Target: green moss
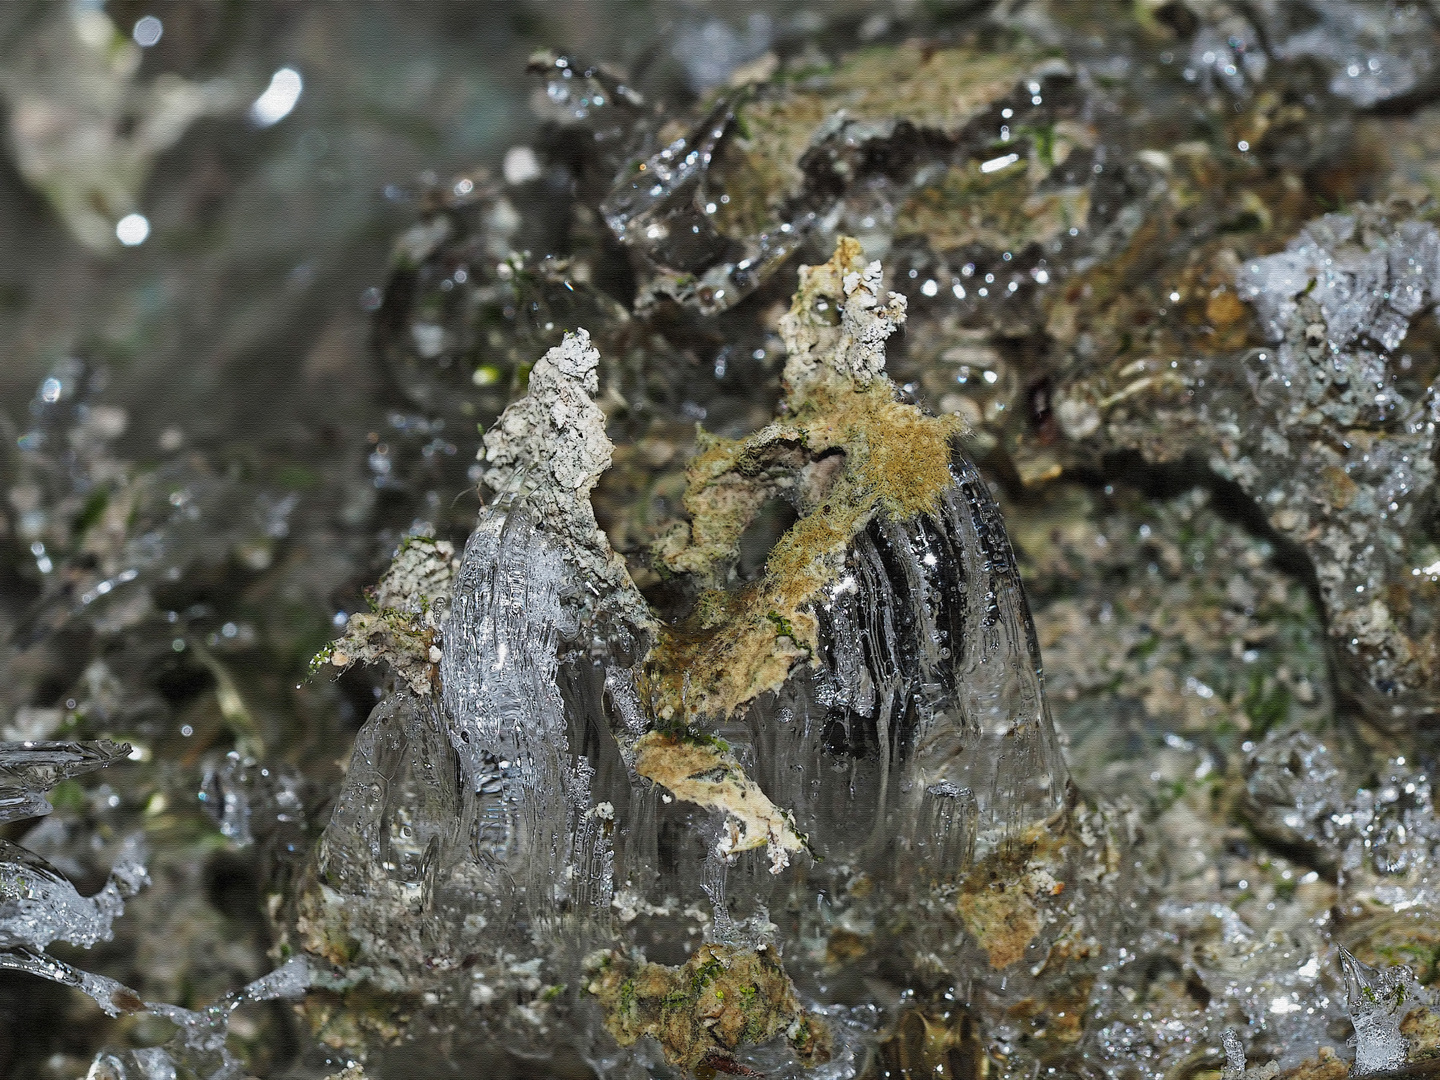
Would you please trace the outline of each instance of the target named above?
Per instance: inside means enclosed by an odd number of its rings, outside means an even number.
[[[656,1039],[670,1064],[691,1070],[734,1060],[732,1055],[742,1044],[761,1044],[784,1034],[805,1063],[821,1063],[829,1058],[829,1032],[801,1006],[790,981],[773,952],[711,943],[702,945],[684,966],[671,967],[639,962],[611,953],[611,963],[592,966],[593,979],[587,987],[605,1009],[606,1025],[621,1046],[629,1046],[645,1035]]]
[[[306,678],[311,680],[324,668],[330,665],[335,652],[335,647],[333,642],[321,648],[314,654],[308,663]]]
[[[778,636],[786,637],[805,650],[807,658],[813,658],[813,650],[809,644],[799,636],[790,621],[779,613],[774,611],[767,613],[766,617],[774,626]]]
[[[1248,689],[1243,700],[1243,708],[1252,725],[1250,736],[1257,738],[1264,736],[1267,732],[1282,725],[1289,716],[1291,697],[1289,689],[1261,670],[1251,672]]]
[[[68,779],[60,781],[48,794],[47,799],[57,809],[76,811],[83,809],[86,801],[84,788],[76,780]]]
[[[101,488],[97,488],[89,496],[74,521],[73,526],[74,532],[78,535],[82,535],[94,525],[99,522],[110,500],[110,494],[108,490]]]
[[[723,973],[724,967],[718,958],[712,957],[698,968],[694,974],[692,986],[693,993],[697,996],[717,977]]]

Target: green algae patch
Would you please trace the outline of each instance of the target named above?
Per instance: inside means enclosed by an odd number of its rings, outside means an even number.
[[[619,1045],[627,1048],[646,1035],[658,1041],[669,1064],[689,1070],[708,1068],[731,1073],[737,1066],[733,1055],[743,1045],[761,1045],[783,1035],[804,1065],[822,1064],[831,1057],[831,1038],[822,1020],[801,1007],[794,986],[773,949],[706,943],[682,967],[637,962],[616,953],[602,954],[592,967],[592,978],[587,987],[604,1009],[606,1027]]]
[[[645,665],[649,696],[664,721],[728,716],[754,698],[781,685],[797,661],[813,659],[819,641],[814,606],[825,588],[837,581],[849,544],[878,515],[902,519],[934,512],[951,481],[952,442],[964,427],[956,417],[933,418],[896,399],[895,388],[884,374],[883,340],[904,320],[904,297],[881,295],[879,264],[864,264],[857,241],[841,237],[830,263],[801,269],[799,290],[781,328],[787,347],[785,417],[743,440],[705,437],[688,473],[684,505],[691,518],[656,545],[657,562],[668,572],[692,574],[702,590],[690,618],[662,629]],[[742,534],[768,499],[785,499],[801,516],[771,549],[760,580],[736,586],[730,580]]]

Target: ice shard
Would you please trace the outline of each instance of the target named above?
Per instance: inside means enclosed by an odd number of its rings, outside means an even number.
[[[590,763],[568,753],[566,705],[559,684],[562,645],[575,641],[584,620],[620,620],[612,634],[631,635],[649,622],[639,598],[597,526],[587,495],[611,460],[603,415],[590,398],[597,390],[598,354],[582,329],[546,354],[531,371],[529,395],[506,411],[485,441],[486,482],[499,496],[483,513],[465,548],[447,619],[440,670],[450,734],[469,794],[485,795],[489,824],[503,824],[503,859],[523,886],[533,916],[572,899],[607,910],[610,896],[602,868],[597,881],[584,873],[596,859],[602,867],[610,856],[595,847],[591,833]]]
[[[38,856],[9,841],[0,840],[0,949],[21,954],[14,966],[24,967],[55,940],[86,948],[112,938],[112,921],[123,911],[123,901],[148,884],[143,840],[134,836],[124,843],[106,885],[93,897],[83,897],[65,877]],[[103,767],[129,755],[129,745],[100,741],[87,743],[39,742],[0,742],[0,821],[11,821],[50,813],[44,794],[61,780]]]
[[[71,882],[39,856],[9,841],[0,840],[0,968],[19,971],[80,990],[111,1016],[145,1011],[175,1023],[177,1032],[165,1045],[98,1055],[88,1074],[94,1080],[160,1080],[185,1075],[211,1080],[237,1080],[245,1073],[242,1064],[225,1046],[231,1012],[242,1003],[301,995],[309,985],[309,966],[299,957],[200,1012],[161,1003],[147,1003],[133,990],[113,979],[82,970],[45,952],[55,941],[85,949],[113,939],[113,921],[123,913],[124,901],[150,884],[144,839],[137,834],[123,841],[105,885],[92,896],[82,896]],[[0,823],[46,814],[52,809],[43,795],[61,781],[127,759],[129,745],[103,740],[91,742],[0,742]]]
[[[1430,995],[1419,983],[1411,970],[1403,966],[1377,969],[1363,963],[1342,947],[1339,954],[1346,988],[1347,1006],[1355,1031],[1355,1058],[1353,1075],[1364,1076],[1394,1070],[1406,1065],[1411,1044],[1401,1029],[1403,1021],[1416,1009],[1424,1010],[1430,1004]]]
[[[46,741],[0,742],[0,823],[48,814],[52,809],[44,794],[62,780],[101,768],[123,759],[130,753],[130,745],[104,740],[85,742],[54,742]]]

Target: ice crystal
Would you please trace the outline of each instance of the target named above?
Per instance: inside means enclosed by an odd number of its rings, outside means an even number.
[[[125,1012],[144,1011],[173,1023],[177,1032],[161,1046],[97,1054],[86,1080],[169,1080],[181,1076],[194,1076],[201,1080],[241,1080],[247,1073],[242,1063],[226,1046],[232,1013],[243,1005],[301,996],[311,985],[311,972],[304,958],[294,958],[275,970],[255,980],[204,1009],[191,1010],[165,1004],[141,1003],[132,991],[121,988],[119,998]],[[86,989],[104,1008],[107,1003]],[[112,989],[110,998],[117,999]]]
[[[144,840],[138,835],[127,838],[121,845],[105,885],[94,896],[82,896],[68,880],[38,856],[8,841],[0,841],[0,968],[24,972],[82,991],[111,1016],[145,1011],[175,1023],[177,1032],[164,1046],[99,1054],[87,1074],[93,1080],[169,1080],[183,1073],[207,1080],[238,1080],[245,1073],[240,1061],[224,1047],[231,1011],[243,1004],[299,995],[309,986],[309,965],[299,957],[199,1012],[161,1003],[145,1003],[136,992],[113,979],[79,969],[45,952],[55,941],[85,949],[113,939],[113,921],[123,913],[124,901],[150,884]],[[0,743],[1,821],[50,812],[43,794],[61,780],[124,760],[131,750],[127,745],[103,741],[88,743],[32,742]]]
[[[1404,204],[1389,208],[1361,206],[1352,213],[1326,215],[1303,228],[1282,253],[1247,260],[1235,277],[1238,294],[1253,305],[1263,333],[1275,345],[1253,351],[1244,359],[1244,386],[1213,391],[1213,409],[1233,410],[1240,419],[1240,439],[1211,456],[1212,466],[1238,482],[1267,509],[1273,526],[1307,548],[1316,570],[1338,652],[1363,685],[1359,697],[1374,719],[1386,725],[1434,709],[1433,623],[1408,617],[1387,599],[1386,590],[1419,574],[1419,560],[1430,544],[1424,523],[1435,479],[1433,417],[1440,385],[1426,385],[1411,373],[1413,362],[1401,349],[1411,328],[1440,298],[1440,232],[1429,222],[1403,216]],[[1216,387],[1228,382],[1224,372],[1213,372]]]
[[[1346,0],[1303,0],[1287,3],[1272,0],[1257,6],[1277,60],[1311,59],[1330,69],[1329,91],[1364,109],[1413,93],[1430,85],[1435,75],[1435,24],[1432,14],[1421,5],[1375,5]]]
[[[7,842],[0,849],[0,928],[0,948],[26,947],[41,951],[57,940],[87,948],[112,938],[112,922],[123,910],[123,901],[149,883],[144,864],[144,845],[137,837],[126,842],[105,886],[93,897],[81,897],[72,884],[43,862],[23,849]]]
[[[1355,1031],[1356,1055],[1353,1074],[1360,1076],[1397,1069],[1406,1063],[1409,1051],[1409,1041],[1400,1029],[1402,1023],[1413,1010],[1428,1006],[1430,997],[1407,966],[1397,966],[1379,970],[1363,963],[1342,947],[1340,957],[1344,972],[1348,1009]]]

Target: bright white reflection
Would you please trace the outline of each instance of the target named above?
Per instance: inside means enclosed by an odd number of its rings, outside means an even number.
[[[303,84],[300,74],[293,69],[286,67],[275,72],[268,87],[252,105],[250,111],[251,118],[257,126],[268,127],[280,121],[294,109],[301,95]]]
[[[1016,153],[1010,153],[1005,155],[985,161],[979,166],[982,173],[988,174],[1008,167],[1016,163],[1020,156]]]
[[[150,232],[150,225],[146,217],[138,213],[132,213],[122,218],[116,225],[116,235],[121,244],[128,247],[137,246],[146,240]]]
[[[146,15],[139,19],[135,24],[132,31],[133,40],[142,47],[147,48],[153,46],[159,42],[163,33],[163,25],[160,19],[152,15]]]

